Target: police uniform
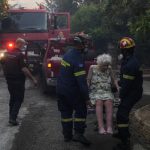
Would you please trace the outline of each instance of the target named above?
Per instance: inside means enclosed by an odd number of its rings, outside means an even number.
[[[19,49],[16,48],[10,52],[6,52],[3,59],[1,61],[4,73],[8,86],[8,90],[10,94],[9,110],[9,114],[10,120],[12,120],[16,121],[18,113],[24,98],[25,82],[25,76],[23,72],[22,73],[22,68],[26,66],[25,62],[24,61],[24,57],[22,53],[21,53]]]
[[[57,85],[58,103],[58,107],[61,113],[61,120],[63,129],[63,133],[65,138],[71,138],[72,136],[72,129],[74,125],[75,134],[76,133],[78,133],[83,134],[86,126],[85,123],[87,114],[86,101],[89,100],[88,89],[87,83],[86,80],[86,75],[84,63],[83,59],[80,52],[74,48],[72,48],[65,54],[61,62],[61,65],[60,74],[58,78]],[[73,112],[75,112],[74,114],[73,116]]]
[[[129,126],[129,114],[134,105],[141,99],[143,90],[142,86],[143,82],[143,78],[142,74],[143,74],[141,70],[140,69],[140,64],[135,56],[131,55],[132,56],[129,56],[125,59],[122,61],[120,75],[120,87],[121,85],[120,96],[121,102],[118,108],[117,116],[117,120],[119,135],[121,139],[123,142],[127,142],[129,137],[130,137],[128,126]]]

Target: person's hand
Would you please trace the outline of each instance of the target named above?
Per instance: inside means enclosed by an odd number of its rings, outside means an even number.
[[[120,92],[120,87],[117,80],[116,82],[115,80],[115,85],[117,89],[117,92]]]
[[[37,87],[38,83],[38,82],[34,77],[33,82],[34,86]]]
[[[93,105],[89,99],[88,101],[86,101],[87,108],[88,107],[93,107]]]
[[[110,65],[108,65],[108,69],[112,70],[112,66]]]
[[[120,90],[120,87],[119,86],[115,86],[117,87],[117,91],[119,94]]]

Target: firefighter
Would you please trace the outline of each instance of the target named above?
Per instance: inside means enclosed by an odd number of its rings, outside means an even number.
[[[32,80],[35,85],[37,85],[37,80],[35,79],[27,68],[25,63],[23,54],[21,53],[21,49],[23,48],[26,43],[24,39],[18,38],[15,43],[15,48],[12,49],[7,51],[1,59],[0,63],[1,62],[5,77],[7,82],[9,94],[10,94],[9,109],[9,123],[14,126],[18,125],[17,117],[22,103],[24,98],[25,84],[25,76],[27,76]]]
[[[140,64],[136,57],[134,55],[135,44],[134,40],[128,37],[125,37],[121,39],[119,45],[123,57],[120,72],[120,79],[119,83],[120,87],[120,96],[121,102],[118,108],[117,114],[117,118],[118,134],[117,136],[121,139],[122,143],[123,144],[120,144],[114,149],[119,150],[129,150],[130,148],[130,144],[129,137],[130,139],[129,126],[129,114],[134,105],[141,99],[143,90],[142,86],[143,82],[143,75],[142,71],[140,67]]]
[[[58,104],[58,108],[61,113],[61,119],[63,131],[64,139],[65,143],[66,142],[73,140],[74,141],[79,142],[85,145],[90,145],[90,142],[84,137],[84,133],[86,125],[87,107],[86,103],[87,104],[91,105],[90,101],[89,100],[88,88],[86,80],[86,72],[84,66],[84,62],[82,56],[83,51],[84,53],[84,38],[80,36],[75,36],[73,41],[74,45],[73,48],[69,49],[64,56],[61,62],[61,65],[60,74],[58,78],[57,84]],[[73,127],[74,129],[74,137],[73,134]]]

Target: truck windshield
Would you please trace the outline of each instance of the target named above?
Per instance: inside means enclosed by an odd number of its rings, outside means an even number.
[[[52,23],[52,27],[53,25],[55,30],[56,29],[67,29],[68,27],[68,19],[67,15],[57,15],[52,17],[54,17],[54,25]]]
[[[47,30],[47,13],[35,12],[13,12],[9,13],[8,17],[2,20],[0,24],[0,32],[8,33],[21,32],[43,32]]]

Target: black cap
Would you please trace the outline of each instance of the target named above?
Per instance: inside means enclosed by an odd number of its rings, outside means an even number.
[[[84,38],[80,36],[75,36],[73,40],[74,40],[74,44],[80,44],[84,45]]]

